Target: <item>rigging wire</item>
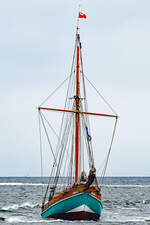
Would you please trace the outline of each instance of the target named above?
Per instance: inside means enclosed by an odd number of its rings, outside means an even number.
[[[71,82],[73,71],[74,64],[76,51],[77,39],[77,37],[76,37],[74,50],[72,63],[70,76],[65,79],[49,96],[42,102],[40,106],[44,104],[60,87],[69,79],[67,78],[71,78],[69,80],[69,84],[72,83]],[[48,135],[43,119],[43,118],[40,113],[42,123],[48,140],[50,148],[51,148],[52,153],[55,160],[56,163],[56,158],[53,151]],[[60,131],[59,136],[61,140],[62,132],[62,128],[64,123],[64,119],[65,113],[63,113],[63,115]],[[55,187],[57,184],[59,175],[58,177],[58,171],[60,174],[59,168],[59,164],[56,171],[56,180]],[[69,89],[70,85],[69,85],[68,86],[67,94],[65,102],[65,107],[63,108],[66,108],[67,101],[69,93],[70,87]],[[60,147],[59,141],[56,149],[58,149],[58,151]],[[46,199],[46,197],[48,190],[49,186],[48,184],[47,190],[45,196],[45,197]],[[61,152],[63,151],[60,151],[60,159],[62,158],[61,155],[62,157]],[[56,157],[59,152],[56,151],[57,155],[56,153]],[[53,167],[52,172],[54,168],[55,167]],[[64,149],[63,147],[62,149]],[[44,202],[45,200],[44,198]]]
[[[73,161],[74,157],[74,153],[73,155],[74,151],[74,147],[75,133],[75,117],[73,117],[73,126],[72,130],[73,128],[72,136],[72,140],[71,151],[70,162],[69,169],[70,173],[70,177],[72,178],[71,182],[73,182],[73,174],[74,160]]]
[[[53,151],[51,143],[49,138],[48,133],[45,126],[42,115],[40,114],[43,127],[44,127],[45,133],[50,147],[52,154],[54,158],[55,164],[57,167],[57,163],[54,152]]]
[[[70,126],[70,130],[69,130],[67,135],[68,137],[68,146],[66,146],[67,151],[65,152],[66,154],[66,161],[65,162],[63,174],[65,174],[66,166],[67,166],[67,162],[69,159],[68,155],[69,157],[69,149],[71,141],[71,137],[72,123]],[[69,133],[69,131],[70,131],[70,132]]]
[[[93,151],[92,148],[92,142],[88,140],[88,139],[85,128],[88,124],[86,123],[88,123],[88,119],[86,118],[89,116],[81,114],[82,122],[83,126],[82,124],[83,128],[83,132],[85,139],[85,141],[87,146],[89,161],[89,169],[92,165],[93,164],[94,165]],[[81,105],[81,111],[82,109],[82,103]]]
[[[108,153],[106,158],[106,162],[104,168],[102,172],[102,182],[103,184],[105,174],[106,172],[107,167],[109,158],[111,151],[114,138],[116,130],[118,118],[116,117],[115,123],[114,127],[111,141]]]
[[[72,115],[73,117],[73,114],[69,114],[70,116],[70,118],[66,117],[69,119],[66,120],[66,124],[64,128],[64,132],[62,138],[63,136],[63,140],[62,144],[63,142],[63,148],[62,146],[61,150],[59,154],[59,157],[57,169],[54,184],[55,182],[55,186],[57,185],[60,174],[60,171],[64,155],[64,152],[67,145],[68,139],[67,137],[69,129],[70,129],[70,120]]]
[[[60,143],[60,148],[63,147],[63,144],[60,138],[57,134],[56,132],[51,125],[42,112],[41,113],[42,115],[45,120],[50,128],[53,132],[57,138],[58,139],[58,143]],[[50,177],[51,176],[52,176],[54,168],[55,163],[54,165],[53,163],[53,168],[52,169]],[[56,150],[55,157],[56,159],[58,154],[58,153]],[[48,132],[47,131],[47,133],[48,133]]]
[[[41,103],[39,107],[40,107],[51,97],[52,97],[57,90],[69,79],[71,75],[69,75],[56,89],[50,94],[47,96],[45,100]]]
[[[50,122],[46,119],[45,115],[41,112],[42,115],[45,120],[52,131],[54,133],[58,140],[58,141],[62,142],[61,141],[58,135],[52,126],[51,126]]]
[[[117,114],[110,104],[108,102],[103,96],[92,83],[85,75],[84,76],[86,79],[95,90],[97,93],[103,100],[114,114],[117,116]]]
[[[64,109],[65,108],[67,107],[67,100],[69,95],[70,87],[69,89],[70,85],[69,84],[71,83],[71,79],[73,76],[72,77],[74,64],[76,51],[77,41],[77,35],[76,37],[74,50],[72,63],[70,77],[68,86],[66,98],[65,103]],[[55,187],[57,185],[60,173],[60,169],[59,167],[61,166],[59,165],[58,166],[56,172],[54,183],[55,183]],[[62,121],[59,134],[59,137],[63,137],[62,132],[63,134],[63,128],[65,113],[64,111]],[[59,164],[61,164],[60,163],[62,156],[62,151],[61,149],[59,159]],[[56,151],[59,147],[59,142],[56,149]],[[54,191],[55,193],[55,190]]]
[[[41,113],[40,110],[38,116],[39,114],[39,127],[40,141],[40,149],[41,163],[41,177],[42,183],[44,183],[43,180],[43,161],[42,146],[42,142],[41,127]],[[46,198],[47,194],[50,184],[51,177],[50,175],[48,182],[48,183],[45,194],[44,193],[42,205],[44,205]],[[43,184],[42,186],[42,196],[44,192],[43,188]]]
[[[105,159],[102,160],[102,162],[99,167],[97,171],[97,175],[101,170],[103,170],[104,167],[106,162],[106,157],[105,155]]]
[[[44,183],[43,180],[43,160],[42,147],[42,143],[41,130],[41,125],[40,114],[38,113],[39,126],[39,130],[40,144],[40,156],[41,162],[40,160],[41,168],[41,181],[42,185]],[[42,197],[43,195],[43,185],[42,186]]]
[[[81,43],[80,46],[80,53],[81,69],[83,70],[81,70],[83,87],[84,101],[84,106],[82,110],[83,112],[85,108],[85,112],[88,112],[88,107],[87,98],[85,85],[85,81],[84,76],[85,78],[83,67],[82,52],[81,47],[82,49]],[[89,165],[90,168],[91,164],[90,166],[91,163],[94,165],[94,161],[93,152],[92,142],[89,143],[88,139],[87,138],[87,143],[91,159],[91,162]],[[83,118],[85,119],[85,126],[88,126],[89,132],[91,133],[89,118],[86,114]],[[81,106],[82,108],[82,105]]]
[[[81,48],[80,50],[80,54],[81,58],[80,61],[81,59],[82,71],[83,87],[84,94],[85,100],[86,103],[87,103],[87,98],[86,94],[85,83],[84,76],[86,79],[94,89],[97,93],[103,100],[105,103],[116,116],[118,115],[117,114],[110,104],[108,102],[103,96],[92,83],[85,75],[83,71],[82,53]],[[114,137],[117,123],[117,118],[118,118],[117,116],[115,126],[114,129],[112,138],[110,146],[108,155],[107,156],[105,167],[103,172],[103,176],[104,178],[105,174],[107,166],[110,153],[111,150]],[[87,109],[87,105],[88,104],[85,104],[85,110],[88,111]],[[89,129],[90,130],[89,120],[88,121],[84,120],[88,123]],[[89,142],[87,140],[88,145],[89,147]],[[93,158],[93,162],[94,164],[94,160]],[[89,149],[91,148],[87,148]],[[92,152],[93,154],[93,151]]]

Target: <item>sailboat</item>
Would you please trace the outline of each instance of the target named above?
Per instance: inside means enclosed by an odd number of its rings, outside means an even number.
[[[108,117],[115,119],[115,123],[110,146],[106,160],[104,172],[105,172],[116,128],[118,115],[115,113],[110,114],[90,112],[88,111],[87,98],[85,83],[85,76],[83,71],[82,48],[80,37],[80,33],[79,24],[77,24],[76,32],[75,45],[71,70],[69,78],[65,102],[63,108],[57,107],[53,108],[48,106],[44,107],[45,100],[38,108],[39,112],[40,130],[40,140],[41,138],[41,127],[43,127],[51,150],[54,161],[52,167],[52,171],[43,198],[41,210],[42,210],[41,214],[42,218],[51,218],[67,220],[99,220],[103,206],[102,207],[101,190],[100,185],[97,178],[92,145],[93,138],[91,134],[89,116]],[[47,112],[58,112],[62,120],[61,123],[59,134],[56,134],[55,130],[51,126],[44,114],[45,110]],[[57,137],[57,142],[55,148],[55,153],[51,143],[51,139],[48,135],[48,131],[46,129],[46,123]],[[89,169],[85,172],[85,163]],[[82,13],[80,18],[86,18]],[[87,156],[85,160],[85,151]],[[52,94],[59,89],[57,88]],[[51,97],[51,94],[46,100]]]

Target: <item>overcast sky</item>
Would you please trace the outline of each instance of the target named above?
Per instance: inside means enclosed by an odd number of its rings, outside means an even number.
[[[87,13],[87,19],[81,23],[81,38],[83,45],[83,55],[85,74],[96,86],[110,102],[120,116],[115,140],[107,173],[107,175],[114,176],[150,176],[150,15],[149,11],[150,7],[150,0],[99,0],[89,1],[85,0],[81,1],[69,0],[6,0],[0,2],[0,102],[1,106],[0,115],[0,176],[36,176],[40,175],[40,164],[39,141],[37,107],[48,94],[61,82],[69,75],[74,45],[75,36],[76,18],[78,10],[78,5],[80,2]]]

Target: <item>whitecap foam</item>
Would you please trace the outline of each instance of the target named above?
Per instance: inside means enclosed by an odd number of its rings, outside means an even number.
[[[14,210],[18,210],[20,208],[31,208],[40,207],[40,204],[36,203],[38,204],[34,204],[27,202],[24,203],[20,205],[16,204],[14,204],[9,206],[5,206],[1,208],[1,210],[8,211]]]
[[[18,205],[16,204],[14,204],[14,205],[2,207],[1,210],[7,211],[10,210],[17,210],[18,209]]]
[[[34,204],[27,202],[24,203],[19,206],[21,208],[33,208],[40,207],[40,204],[36,203],[38,204]]]
[[[57,221],[63,221],[61,220],[55,220],[57,219],[53,220],[54,219],[50,220],[52,219],[48,220],[44,220],[38,219],[40,220],[34,219],[29,220],[23,217],[17,217],[13,216],[15,217],[10,217],[5,219],[6,222],[11,223],[53,223]]]
[[[148,219],[150,218],[144,217],[139,217],[137,216],[133,217],[135,216],[120,215],[120,213],[114,213],[110,218],[110,215],[106,213],[106,210],[105,212],[102,216],[102,220],[106,222],[111,222],[115,223],[116,222],[123,223],[138,222],[143,222],[147,220]]]
[[[138,185],[140,184],[135,185],[129,184],[125,185],[127,184],[118,185],[114,184],[116,185],[109,184],[107,185],[101,185],[101,187],[106,187],[119,188],[128,188],[126,187],[133,188],[131,187],[135,188],[138,187],[145,188],[150,187],[150,185]]]
[[[25,222],[25,220],[20,217],[8,217],[10,218],[6,218],[5,221],[9,223],[14,223]]]
[[[48,184],[38,183],[15,183],[9,182],[11,183],[0,183],[0,186],[44,186]]]
[[[150,200],[143,200],[143,204],[150,204]]]
[[[0,182],[0,186],[46,186],[49,184],[37,183],[27,183],[13,182],[6,183],[2,182],[1,184]],[[62,185],[62,187],[66,185],[67,184],[59,184],[56,186],[61,187]],[[51,185],[53,185],[52,183]]]

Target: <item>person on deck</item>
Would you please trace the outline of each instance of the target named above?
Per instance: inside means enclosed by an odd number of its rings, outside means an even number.
[[[87,190],[93,182],[95,178],[96,169],[95,168],[93,164],[89,172],[88,179],[87,184],[86,182],[85,190]]]
[[[86,183],[87,181],[86,173],[83,171],[81,173],[80,183]]]

